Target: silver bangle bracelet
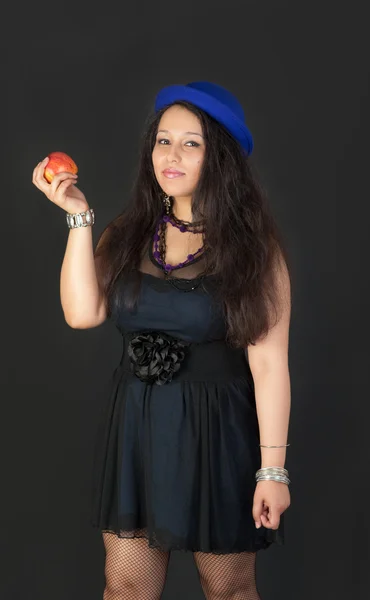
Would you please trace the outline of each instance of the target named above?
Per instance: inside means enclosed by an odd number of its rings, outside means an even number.
[[[286,447],[290,446],[290,442],[289,444],[281,445],[265,445],[259,444],[260,447],[269,448],[279,448]]]
[[[257,471],[255,476],[256,482],[267,480],[265,481],[271,480],[287,484],[288,486],[290,483],[289,474],[287,469],[282,467],[272,466],[270,467],[265,467],[261,468]]]
[[[93,208],[89,208],[88,210],[78,213],[72,213],[74,214],[68,213],[66,215],[67,226],[71,229],[90,226],[94,225],[95,221],[95,217]]]
[[[262,474],[265,472],[272,472],[272,471],[283,474],[288,475],[288,470],[282,467],[272,466],[271,467],[267,467],[261,468],[256,472]]]
[[[265,475],[257,477],[256,478],[256,482],[263,481],[270,481],[270,480],[288,484],[289,486],[290,480],[290,479],[284,476],[274,475]]]

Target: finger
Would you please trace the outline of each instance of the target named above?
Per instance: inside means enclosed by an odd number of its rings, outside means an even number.
[[[271,514],[271,510],[267,518],[265,515],[261,515],[261,520],[264,526],[270,529],[278,529],[280,521],[280,517],[278,513],[275,512],[275,515]]]
[[[40,171],[44,169],[49,159],[50,158],[46,157],[44,159],[37,164],[33,171],[32,181],[34,184],[38,175],[39,175]]]
[[[76,179],[78,178],[78,175],[70,172],[60,172],[55,174],[50,185],[51,185],[55,182],[57,185],[58,183],[58,182],[62,181],[67,178],[71,178]]]
[[[253,518],[254,519],[256,528],[259,528],[261,525],[261,517],[263,508],[263,504],[262,501],[258,502],[259,501],[254,501],[252,512]]]
[[[261,515],[261,521],[262,525],[266,528],[271,528],[269,520],[265,515]]]
[[[52,196],[53,201],[56,201],[56,196],[58,196],[58,203],[61,203],[65,198],[64,199],[65,192],[70,186],[74,185],[75,182],[71,179],[67,179],[60,183],[55,196]]]
[[[42,192],[49,196],[49,193],[50,185],[44,177],[44,168],[43,163],[39,163],[41,164],[36,168],[36,173],[35,177],[33,181],[34,185],[39,188]]]
[[[276,529],[279,527],[280,519],[280,513],[277,507],[273,506],[270,509],[269,519],[272,529]]]
[[[46,157],[39,163],[37,171],[39,175],[40,174],[43,174],[46,167],[49,161],[49,157]]]
[[[70,181],[74,182],[77,181],[77,175],[67,172],[61,172],[56,174],[53,178],[51,183],[47,185],[51,186],[50,187],[50,191],[52,196],[56,193],[57,189],[63,181]]]

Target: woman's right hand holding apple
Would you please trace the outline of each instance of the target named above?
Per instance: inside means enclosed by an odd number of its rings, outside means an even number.
[[[49,158],[47,157],[34,168],[32,180],[33,184],[44,193],[49,200],[67,212],[72,214],[88,210],[89,206],[84,194],[74,185],[77,180],[77,175],[69,172],[61,172],[56,174],[50,184],[44,177],[44,170],[48,162]]]

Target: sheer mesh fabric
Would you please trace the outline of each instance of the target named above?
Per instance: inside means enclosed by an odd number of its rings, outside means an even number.
[[[189,280],[199,278],[202,274],[205,268],[205,258],[204,254],[200,254],[191,262],[183,267],[179,267],[173,270],[171,276],[172,279],[180,279]],[[165,275],[162,269],[158,264],[153,255],[154,248],[151,240],[150,240],[143,252],[140,269],[143,273],[149,274],[160,279],[164,279]],[[182,256],[182,260],[184,260],[184,256]]]
[[[168,246],[172,248],[172,254],[169,254],[168,247],[166,253],[166,260],[172,264],[177,264],[186,260],[186,253],[195,253],[202,244],[202,236],[188,232],[183,233],[168,224],[166,237]],[[184,278],[193,279],[200,275],[204,269],[204,252],[194,257],[191,262],[184,266],[176,268],[172,272],[174,278]],[[154,251],[154,244],[152,239],[149,239],[142,256],[142,264],[140,268],[143,272],[149,273],[162,279],[164,278],[164,274],[153,255]]]
[[[104,532],[103,536],[106,554],[104,600],[156,600],[161,598],[166,580],[170,554],[158,548],[149,547],[146,538],[121,538],[116,535]],[[199,577],[200,584],[206,600],[261,600],[256,584],[256,553],[249,552],[221,555],[210,553],[194,552],[193,554]]]

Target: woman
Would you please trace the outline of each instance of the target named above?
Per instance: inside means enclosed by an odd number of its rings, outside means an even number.
[[[155,110],[145,133],[135,186],[128,206],[103,230],[94,253],[91,232],[95,214],[70,173],[59,173],[49,185],[42,176],[47,160],[35,167],[33,182],[54,202],[66,210],[70,233],[61,273],[61,301],[67,323],[74,328],[94,328],[110,317],[115,323],[123,339],[122,357],[112,377],[111,389],[97,437],[94,461],[92,525],[101,529],[106,551],[104,599],[159,599],[164,586],[170,552],[175,549],[192,551],[206,599],[237,598],[258,600],[255,565],[256,552],[275,543],[284,544],[283,514],[290,503],[288,472],[284,468],[290,406],[288,344],[290,313],[290,280],[287,257],[275,223],[249,161],[254,144],[238,100],[224,88],[206,81],[165,88],[157,94]]]

